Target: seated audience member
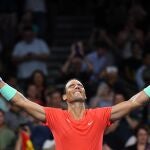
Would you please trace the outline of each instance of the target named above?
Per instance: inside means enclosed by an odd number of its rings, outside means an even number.
[[[78,44],[73,44],[71,48],[71,52],[68,58],[64,64],[61,69],[62,76],[60,77],[63,82],[69,79],[73,78],[77,78],[83,82],[85,84],[87,84],[88,79],[89,80],[93,69],[91,64],[84,58],[84,54],[85,52],[82,44],[81,43],[81,42],[76,43]]]
[[[52,140],[53,138],[53,136],[50,130],[47,126],[43,126],[43,124],[39,121],[33,118],[32,117],[32,122],[31,122],[28,124],[30,128],[31,135],[30,136],[31,140],[33,143],[35,150],[41,150],[43,145],[46,140]]]
[[[30,130],[28,126],[29,125],[24,124],[20,124],[18,131],[19,132],[18,135],[17,142],[16,140],[15,150],[27,150],[25,149],[30,150],[34,150],[33,144],[30,138],[31,132],[30,134]]]
[[[112,65],[113,65],[114,61],[114,59],[108,48],[107,44],[105,42],[97,41],[95,44],[95,50],[90,53],[85,56],[87,57],[85,57],[88,62],[89,63],[91,64],[93,69],[93,73],[91,79],[93,81],[97,81],[99,77],[99,75],[107,66]]]
[[[47,62],[49,55],[50,52],[48,46],[45,41],[36,37],[34,32],[33,31],[32,27],[25,27],[22,34],[22,40],[18,42],[15,46],[13,51],[12,56],[13,61],[16,66],[18,71],[17,72],[18,79],[23,80],[28,79],[32,74],[35,70],[41,70],[46,76],[48,72],[47,67]]]
[[[139,89],[141,89],[145,86],[145,82],[143,78],[143,73],[145,69],[150,67],[150,51],[145,51],[143,54],[143,58],[142,61],[143,59],[143,64],[138,68],[135,75],[135,79]]]
[[[45,104],[41,101],[43,100],[40,100],[38,97],[38,91],[35,85],[33,84],[28,84],[26,92],[26,95],[28,99],[38,104],[43,105]]]
[[[135,134],[136,138],[136,143],[132,145],[125,148],[124,150],[150,150],[150,145],[148,141],[149,137],[149,130],[147,126],[142,125],[138,126],[138,127],[136,131],[136,136]]]
[[[45,103],[45,93],[47,90],[47,84],[46,83],[47,79],[43,72],[39,70],[35,70],[32,74],[30,78],[29,79],[29,83],[31,83],[35,85],[36,86],[37,94],[37,98],[41,100],[43,103],[44,105]]]
[[[141,120],[140,116],[138,111],[134,111],[128,115],[127,116],[122,118],[122,119],[117,121],[109,127],[106,131],[106,135],[104,137],[104,143],[108,145],[111,148],[117,150],[121,150],[123,149],[125,144],[130,137],[134,134],[134,130],[139,124]],[[122,94],[116,94],[114,97],[114,101],[113,103],[114,105],[122,102],[125,100],[125,96]]]
[[[128,80],[126,81],[133,83],[131,84],[135,84],[135,74],[138,68],[141,66],[142,62],[142,48],[138,42],[136,41],[134,42],[132,42],[131,45],[131,53],[132,51],[131,55],[132,54],[129,58],[123,59],[123,61],[120,65],[119,63],[121,74],[121,76],[125,78],[125,80]]]
[[[64,107],[63,103],[64,104],[62,100],[62,93],[59,88],[58,90],[57,88],[55,89],[55,88],[47,92],[46,99],[46,105],[50,107],[60,108],[64,108],[63,105]]]
[[[93,107],[103,107],[112,106],[113,102],[114,93],[110,86],[106,83],[105,82],[101,82],[98,87],[96,95],[90,99],[90,106]]]
[[[13,149],[15,141],[15,135],[14,131],[7,127],[5,123],[5,117],[4,117],[5,115],[4,110],[3,112],[0,108],[0,150],[6,150]]]

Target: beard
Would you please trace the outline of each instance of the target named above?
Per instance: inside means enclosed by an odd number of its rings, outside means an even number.
[[[85,102],[85,98],[81,97],[72,97],[72,99],[68,100],[66,100],[70,103],[79,102],[83,102],[81,103]]]
[[[84,99],[82,94],[79,92],[75,92],[73,98],[74,101],[84,101],[86,99]]]

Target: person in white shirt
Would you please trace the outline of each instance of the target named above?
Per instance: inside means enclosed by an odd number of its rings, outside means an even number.
[[[31,27],[25,27],[23,31],[23,37],[22,41],[19,41],[15,46],[12,55],[13,62],[16,64],[18,70],[17,73],[18,79],[28,79],[32,74],[35,70],[40,70],[46,75],[48,74],[47,67],[47,61],[50,53],[49,48],[45,41],[41,40],[43,39],[36,38],[36,37]]]

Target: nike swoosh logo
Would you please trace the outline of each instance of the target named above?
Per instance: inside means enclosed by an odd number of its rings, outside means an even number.
[[[89,126],[92,125],[93,121],[92,121],[88,123]]]

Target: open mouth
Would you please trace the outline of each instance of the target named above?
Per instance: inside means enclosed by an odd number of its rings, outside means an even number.
[[[75,94],[73,95],[77,96],[81,95],[81,92],[79,91],[77,91],[73,93]]]
[[[81,91],[76,91],[73,93],[81,93]]]

